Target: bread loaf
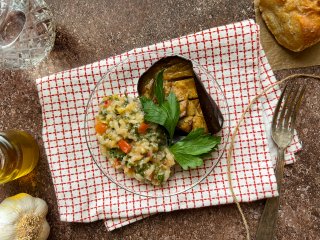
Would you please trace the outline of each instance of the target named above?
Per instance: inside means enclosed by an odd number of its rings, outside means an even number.
[[[267,26],[279,43],[286,48],[296,52],[301,51],[315,44],[320,41],[320,0],[260,0],[259,7],[263,18]]]

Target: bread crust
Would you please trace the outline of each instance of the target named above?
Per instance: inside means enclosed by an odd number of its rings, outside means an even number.
[[[320,40],[320,0],[260,0],[259,7],[263,18],[267,26],[279,43],[286,48],[296,52],[301,51],[319,42]]]

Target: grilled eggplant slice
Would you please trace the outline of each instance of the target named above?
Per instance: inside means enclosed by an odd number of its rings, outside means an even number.
[[[152,99],[154,98],[153,87],[156,75],[159,71],[164,70],[163,74],[165,95],[167,96],[171,91],[175,93],[180,104],[180,118],[176,128],[184,133],[188,133],[197,128],[203,128],[210,133],[215,134],[221,130],[223,123],[223,117],[219,108],[208,93],[203,84],[193,70],[193,66],[191,61],[178,56],[169,56],[161,59],[152,65],[140,78],[138,84],[138,92],[140,96],[145,96]]]

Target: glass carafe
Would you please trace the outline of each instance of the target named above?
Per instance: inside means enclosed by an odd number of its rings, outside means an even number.
[[[32,67],[41,62],[51,50],[54,44],[55,36],[55,28],[52,13],[45,2],[42,0],[0,0],[0,69],[23,69]]]

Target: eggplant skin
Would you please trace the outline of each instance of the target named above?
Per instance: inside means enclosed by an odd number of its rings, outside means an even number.
[[[154,100],[153,87],[156,75],[159,71],[164,70],[163,74],[165,95],[168,96],[171,91],[176,95],[180,105],[180,118],[177,126],[177,130],[186,134],[197,128],[204,128],[206,132],[214,134],[221,130],[223,123],[223,117],[218,106],[208,93],[200,80],[193,70],[193,66],[191,61],[178,56],[172,56],[163,58],[156,62],[144,73],[143,73],[138,82],[138,94],[141,96],[145,96]]]

